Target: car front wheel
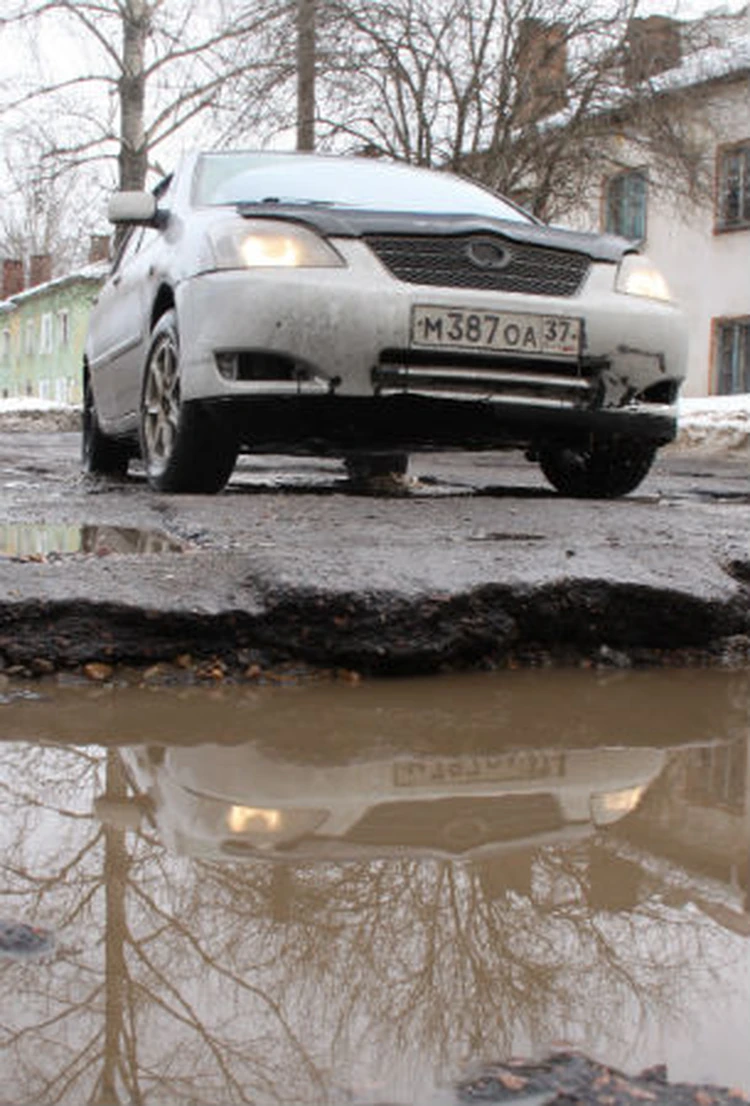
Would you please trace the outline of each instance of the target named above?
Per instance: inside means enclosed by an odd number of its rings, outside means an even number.
[[[145,371],[141,407],[141,451],[149,483],[155,490],[174,493],[216,493],[225,486],[235,466],[238,450],[236,438],[199,405],[182,403],[179,346],[176,313],[171,310],[161,316],[154,329]]]
[[[540,466],[547,479],[562,495],[579,498],[614,498],[628,494],[640,485],[647,474],[656,454],[656,447],[649,443],[624,439],[592,439],[587,445],[575,446],[558,444],[539,448],[538,455]]]

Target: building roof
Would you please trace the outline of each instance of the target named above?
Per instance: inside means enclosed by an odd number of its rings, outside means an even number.
[[[750,69],[750,5],[746,5],[735,13],[713,13],[703,19],[684,24],[685,53],[680,64],[652,78],[649,85],[656,92],[669,91],[701,84],[735,75],[740,76]]]
[[[703,86],[716,82],[750,77],[750,2],[735,12],[715,11],[703,17],[678,23],[682,49],[679,64],[664,70],[635,85],[627,85],[620,74],[606,84],[588,107],[587,116],[604,116],[641,102],[646,98]],[[544,129],[566,126],[576,114],[579,105],[572,100],[567,106],[545,118],[541,125]]]
[[[109,270],[109,262],[103,261],[88,264],[75,271],[67,273],[48,281],[23,290],[4,301],[0,301],[0,313],[6,313],[13,310],[22,304],[36,297],[77,282],[86,283],[98,283],[104,280]]]

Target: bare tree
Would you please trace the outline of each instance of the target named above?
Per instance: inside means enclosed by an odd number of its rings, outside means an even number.
[[[45,156],[59,171],[91,161],[116,160],[118,188],[141,189],[159,148],[202,115],[219,107],[223,88],[255,65],[249,44],[254,33],[264,30],[276,10],[274,4],[256,0],[207,8],[196,1],[180,4],[174,0],[16,0],[0,19],[0,29],[15,42],[22,42],[25,31],[36,42],[55,35],[91,60],[84,73],[68,76],[47,73],[41,63],[33,79],[19,91],[16,82],[1,89],[0,114],[13,125],[25,120],[42,106],[54,114],[54,140]],[[242,42],[243,50],[232,48]]]
[[[86,167],[71,170],[62,177],[58,173],[54,159],[47,156],[49,147],[43,131],[27,127],[14,134],[6,132],[0,174],[4,180],[4,202],[0,208],[0,256],[25,259],[38,255],[49,255],[53,264],[52,276],[57,276],[84,264],[88,260],[90,236],[101,229],[100,211],[104,210],[102,182],[94,171]],[[101,196],[102,204],[96,202]]]
[[[317,1100],[325,1101],[319,1070],[294,1026],[294,1018],[256,970],[255,951],[246,941],[254,910],[263,911],[268,897],[268,868],[245,873],[242,904],[231,901],[224,882],[214,878],[211,866],[188,869],[163,854],[148,832],[136,834],[113,825],[101,826],[91,816],[92,798],[101,792],[116,804],[129,788],[116,750],[2,746],[0,750],[3,807],[13,826],[13,844],[2,865],[1,899],[4,917],[55,923],[58,944],[44,962],[12,960],[0,963],[0,1103],[92,1102],[102,1106],[160,1099],[253,1102],[285,1085],[290,1100],[302,1101],[302,1088],[315,1088]]]
[[[667,159],[669,179],[695,191],[701,154],[686,117],[656,92],[647,77],[635,80],[627,65],[639,0],[603,0],[595,5],[569,0],[330,0],[319,12],[318,130],[323,145],[465,172],[522,201],[542,217],[555,217],[580,199],[582,185],[602,175],[618,158],[606,140],[615,133]]]
[[[316,60],[316,30],[315,25],[316,9],[315,0],[297,0],[298,7],[297,12],[297,149],[303,151],[312,151],[315,145],[315,82]]]

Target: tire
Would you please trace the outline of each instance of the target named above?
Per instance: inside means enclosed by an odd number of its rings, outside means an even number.
[[[92,386],[88,369],[84,366],[83,375],[82,451],[82,465],[84,472],[93,475],[103,475],[123,478],[126,474],[131,451],[129,447],[121,441],[107,436],[102,432],[98,418]]]
[[[616,498],[627,494],[639,486],[649,471],[656,454],[657,447],[649,443],[624,439],[592,439],[587,446],[556,445],[541,447],[538,452],[539,463],[543,473],[552,486],[563,495],[576,498]]]
[[[364,481],[374,477],[392,474],[399,475],[405,475],[408,467],[409,457],[407,453],[400,452],[383,454],[353,454],[346,457],[344,463],[350,480],[357,482]]]
[[[216,494],[225,486],[231,475],[237,459],[238,445],[235,437],[220,420],[214,418],[198,404],[184,404],[181,399],[179,344],[176,315],[173,309],[161,316],[154,329],[145,369],[142,393],[140,427],[141,451],[149,485],[160,492]]]

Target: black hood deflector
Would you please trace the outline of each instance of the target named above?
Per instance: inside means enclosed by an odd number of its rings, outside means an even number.
[[[638,252],[636,246],[627,240],[614,236],[572,231],[532,222],[528,223],[470,215],[402,213],[297,204],[272,204],[267,202],[236,205],[242,217],[276,219],[294,222],[310,227],[325,237],[358,238],[370,235],[443,236],[497,234],[510,241],[583,254],[595,261],[618,263],[626,253]]]

